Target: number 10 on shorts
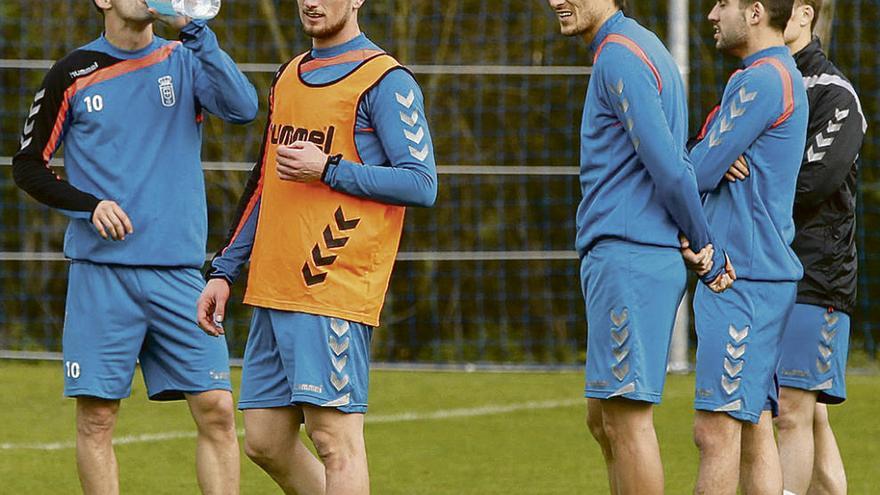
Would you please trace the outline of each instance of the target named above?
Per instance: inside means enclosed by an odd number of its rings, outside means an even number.
[[[65,361],[65,371],[66,377],[75,379],[79,378],[80,374],[80,366],[78,362]]]

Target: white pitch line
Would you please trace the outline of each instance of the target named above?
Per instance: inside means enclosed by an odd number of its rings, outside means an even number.
[[[441,410],[430,412],[408,412],[395,414],[366,416],[365,420],[366,424],[382,424],[419,421],[439,420],[503,414],[520,411],[552,409],[575,406],[585,404],[583,399],[569,399],[565,400],[534,401],[503,405],[491,405],[472,408],[464,408]],[[196,431],[177,431],[175,432],[153,433],[118,437],[113,440],[113,445],[122,445],[182,439],[196,438]],[[31,450],[52,451],[76,448],[74,440],[66,442],[34,443],[0,443],[0,450]],[[244,429],[238,429],[238,436],[244,435]]]

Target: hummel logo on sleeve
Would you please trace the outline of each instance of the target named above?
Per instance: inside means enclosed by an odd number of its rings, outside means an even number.
[[[20,141],[21,149],[26,148],[32,141],[32,133],[34,126],[34,118],[40,110],[41,106],[40,102],[45,95],[45,89],[40,89],[35,95],[33,103],[29,111],[27,119],[25,123],[22,136]]]
[[[400,111],[400,120],[415,131],[414,132],[409,129],[404,128],[403,132],[406,139],[417,145],[421,144],[425,134],[423,126],[416,127],[419,121],[419,115],[417,110],[413,110],[412,113],[407,113],[411,108],[415,98],[414,92],[411,88],[406,97],[399,93],[395,93],[396,101],[408,111]],[[408,149],[412,157],[423,162],[427,157],[429,153],[429,148],[426,142],[420,149],[410,145]]]
[[[404,97],[399,93],[395,93],[396,99],[401,105],[408,109],[410,108],[414,100],[414,93],[412,89],[411,89],[406,97]]]

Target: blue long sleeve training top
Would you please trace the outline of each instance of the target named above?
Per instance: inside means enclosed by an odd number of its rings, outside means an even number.
[[[734,73],[726,86],[720,107],[705,128],[705,136],[691,151],[701,192],[707,192],[705,207],[712,228],[719,241],[725,246],[739,278],[758,281],[798,281],[802,275],[802,266],[790,246],[795,234],[792,212],[798,174],[805,145],[809,109],[802,78],[787,47],[779,46],[760,51],[744,59],[746,69]],[[740,155],[744,155],[751,173],[744,181],[729,182],[721,178]]]
[[[337,165],[330,164],[322,180],[334,190],[383,203],[406,206],[432,206],[437,196],[437,178],[432,139],[424,111],[424,99],[420,87],[409,72],[402,68],[391,71],[373,88],[368,91],[358,107],[356,122],[355,144],[364,165],[342,159]],[[257,184],[260,175],[259,161],[252,173],[230,231],[230,241],[213,259],[207,276],[213,278],[224,278],[232,284],[238,276],[244,263],[249,259],[255,236],[260,207],[259,198],[254,208],[242,219],[251,195],[258,194]],[[382,50],[362,33],[352,40],[334,47],[311,50],[313,59],[331,59],[356,50]],[[329,65],[304,73],[302,79],[311,84],[321,84],[337,80],[357,68],[360,62],[345,62]],[[398,95],[412,96],[411,113],[405,116],[399,110]]]
[[[21,137],[21,148],[13,160],[15,182],[37,200],[72,217],[65,235],[64,252],[68,258],[99,263],[139,266],[203,267],[207,232],[207,213],[201,157],[202,108],[234,124],[252,121],[258,110],[256,90],[218,45],[216,37],[203,22],[192,22],[181,30],[181,43],[155,37],[147,47],[136,51],[125,51],[113,46],[102,36],[58,61],[48,72],[31,108]],[[131,219],[135,232],[118,242],[102,239],[91,222],[91,216],[100,199],[115,200]],[[60,144],[64,143],[66,180],[56,177],[46,165]]]
[[[686,150],[688,123],[684,85],[674,60],[658,37],[618,11],[600,29],[589,48],[596,54],[588,87],[582,121],[580,179],[583,198],[578,208],[576,247],[581,258],[601,239],[612,238],[642,244],[678,248],[678,232],[685,233],[695,253],[711,242],[715,249],[713,269],[702,278],[705,283],[714,280],[724,269],[723,243],[713,241],[698,192],[694,171]]]

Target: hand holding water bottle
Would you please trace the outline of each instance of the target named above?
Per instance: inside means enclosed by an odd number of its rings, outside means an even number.
[[[146,2],[149,8],[154,11],[156,15],[167,17],[162,20],[176,27],[178,22],[166,18],[168,17],[182,17],[194,19],[201,19],[205,20],[213,18],[219,12],[221,0],[147,0]]]

